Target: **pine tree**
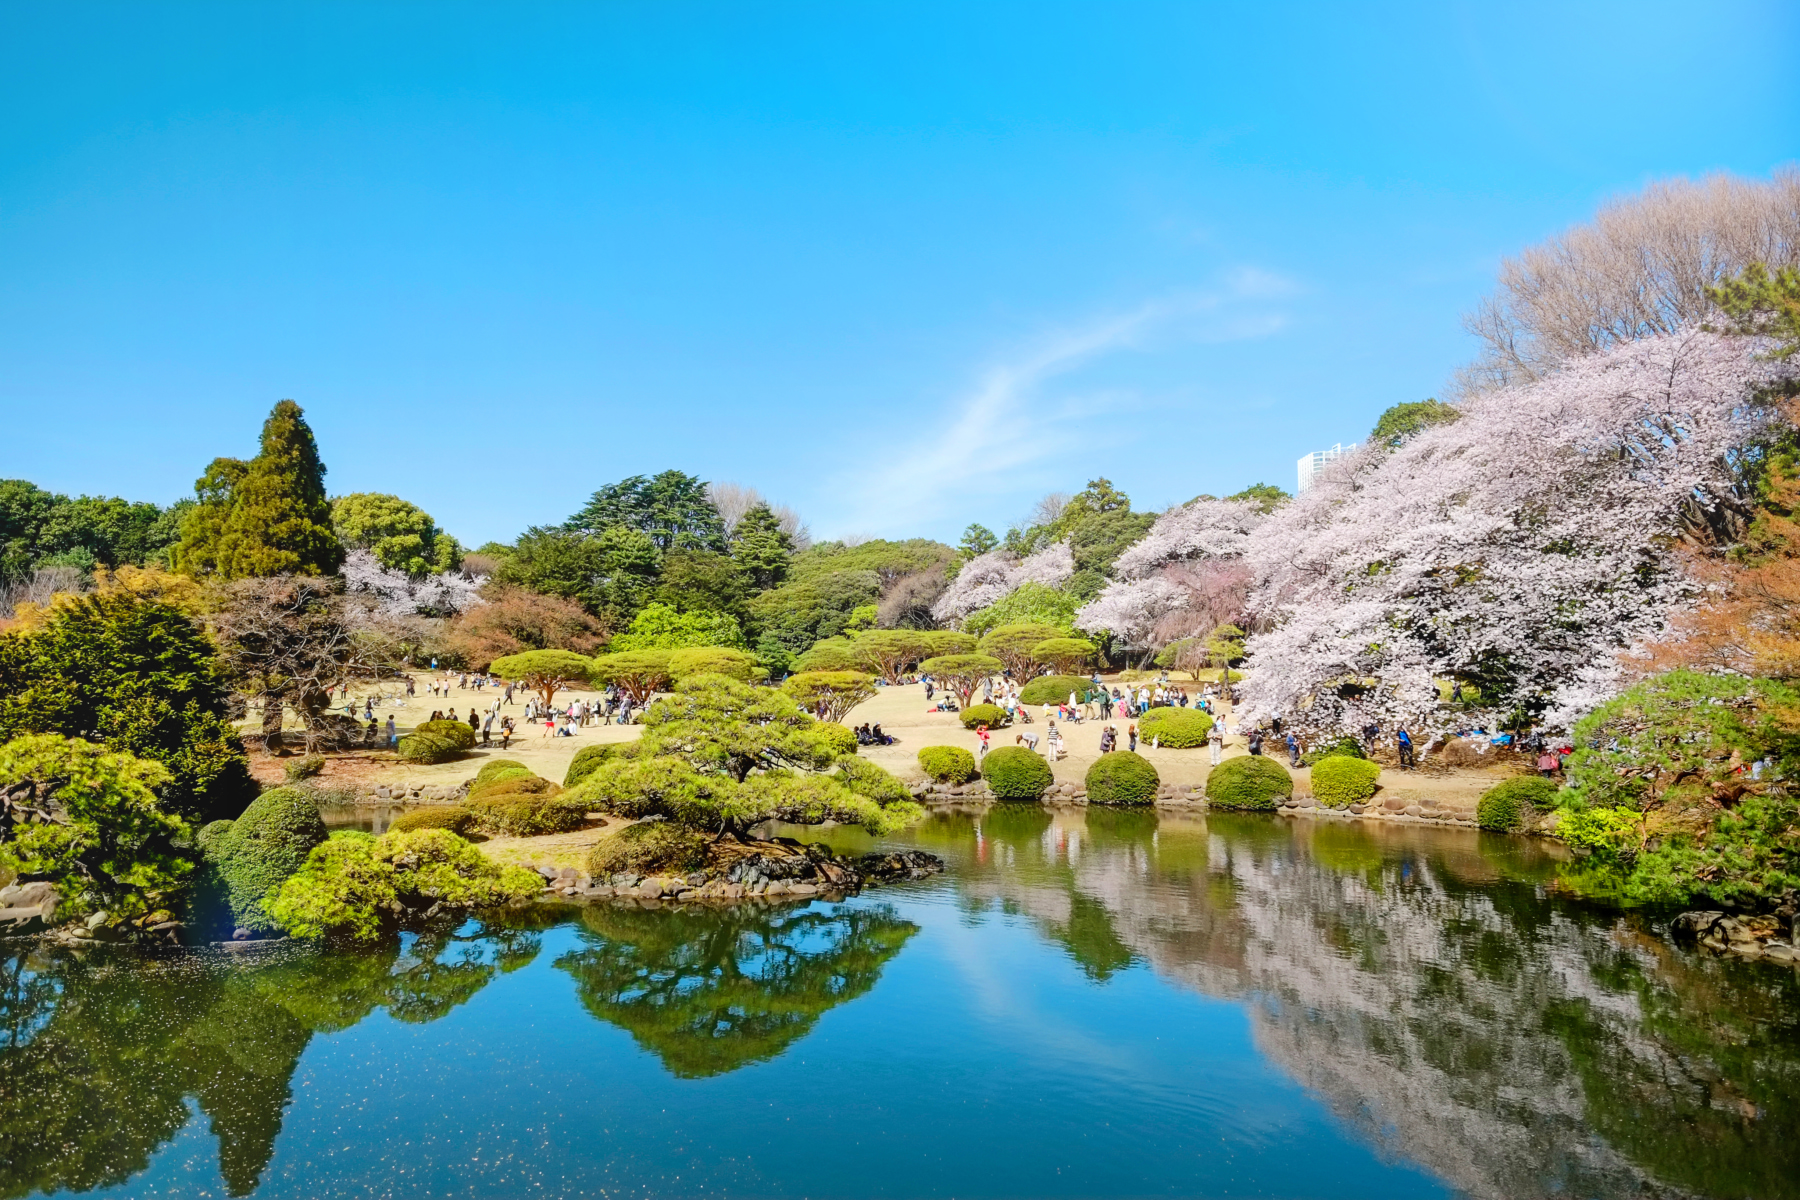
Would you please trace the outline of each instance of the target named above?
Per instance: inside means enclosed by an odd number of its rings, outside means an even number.
[[[323,481],[325,471],[312,433],[295,401],[281,400],[263,426],[260,453],[248,463],[218,458],[195,487],[200,500],[183,524],[183,538],[177,557],[182,569],[194,574],[216,574],[230,579],[288,574],[329,575],[340,570],[345,552],[334,530]]]
[[[734,528],[732,535],[731,556],[746,573],[758,590],[766,590],[778,585],[785,579],[793,550],[793,540],[781,527],[780,521],[767,504],[758,504],[747,511]]]

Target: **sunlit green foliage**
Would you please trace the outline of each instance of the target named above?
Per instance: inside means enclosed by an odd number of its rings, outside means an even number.
[[[1097,805],[1148,805],[1155,801],[1160,782],[1155,766],[1142,756],[1128,751],[1115,751],[1098,757],[1088,770],[1084,781],[1089,803]]]
[[[341,566],[345,551],[334,529],[324,486],[325,469],[312,433],[299,406],[293,400],[281,400],[263,426],[259,455],[248,462],[217,458],[196,486],[198,502],[184,517],[176,564],[187,573],[232,579],[287,574],[331,575]]]
[[[1021,746],[1003,746],[989,752],[981,761],[981,772],[989,787],[999,799],[1007,801],[1037,801],[1055,780],[1049,764],[1043,757]]]
[[[1273,811],[1281,801],[1293,795],[1293,781],[1286,768],[1264,756],[1243,756],[1226,760],[1211,770],[1206,781],[1206,795],[1210,808],[1250,811]]]
[[[459,566],[464,550],[457,540],[440,530],[432,518],[417,506],[394,495],[377,493],[355,493],[334,499],[331,506],[333,527],[346,547],[368,549],[383,566],[415,576],[449,571]]]

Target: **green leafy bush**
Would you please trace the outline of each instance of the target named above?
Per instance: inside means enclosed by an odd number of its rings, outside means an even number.
[[[1210,715],[1198,709],[1173,707],[1161,707],[1152,709],[1139,720],[1140,742],[1148,744],[1154,742],[1159,748],[1192,748],[1205,745],[1214,722]]]
[[[669,821],[646,821],[626,827],[615,835],[602,839],[590,851],[586,863],[589,876],[599,879],[618,873],[650,874],[662,872],[683,873],[705,868],[712,839],[698,831]]]
[[[1615,860],[1632,858],[1642,843],[1646,823],[1643,814],[1631,808],[1576,805],[1564,810],[1558,817],[1556,832],[1565,843],[1588,851],[1602,858]]]
[[[322,774],[327,760],[321,755],[314,754],[289,762],[283,770],[288,783],[296,783]]]
[[[964,748],[951,746],[934,746],[922,748],[918,753],[918,760],[922,769],[931,780],[942,783],[964,783],[977,777],[979,773],[973,754]]]
[[[1078,676],[1066,675],[1047,675],[1032,680],[1021,689],[1019,698],[1021,703],[1034,705],[1066,703],[1072,692],[1078,697],[1092,687],[1091,681]]]
[[[1253,811],[1273,811],[1280,801],[1293,795],[1293,781],[1287,770],[1278,763],[1264,756],[1245,756],[1226,760],[1211,770],[1206,782],[1206,795],[1210,806],[1218,809]]]
[[[912,796],[909,788],[881,766],[850,753],[839,758],[832,777],[843,784],[853,793],[864,797],[884,807],[911,802]]]
[[[332,836],[309,854],[304,864],[264,906],[279,927],[299,937],[343,936],[356,940],[373,940],[394,917],[394,910],[427,911],[433,907],[480,908],[529,899],[542,891],[542,879],[534,872],[493,863],[467,842],[442,828],[394,832],[375,838],[366,835]]]
[[[1125,750],[1101,755],[1090,767],[1084,780],[1090,804],[1107,805],[1147,805],[1155,801],[1160,780],[1154,765],[1138,754]]]
[[[1341,808],[1365,801],[1374,795],[1381,768],[1379,764],[1365,759],[1334,755],[1322,759],[1313,766],[1311,773],[1313,795],[1320,805],[1333,808]]]
[[[313,796],[299,788],[281,787],[262,793],[229,827],[210,838],[213,849],[207,860],[222,882],[231,917],[237,926],[259,932],[273,932],[277,927],[264,910],[264,900],[301,867],[312,850],[326,840],[327,832]]]
[[[1477,820],[1481,828],[1498,832],[1516,832],[1537,811],[1553,808],[1559,787],[1553,780],[1540,776],[1518,776],[1501,782],[1484,792],[1478,801]]]
[[[488,783],[501,774],[516,773],[533,774],[524,764],[516,760],[504,759],[493,759],[484,764],[478,771],[471,784],[471,791]]]
[[[815,734],[823,740],[836,756],[856,753],[858,745],[854,731],[838,722],[818,722],[813,728]]]
[[[570,831],[581,827],[585,820],[587,809],[586,803],[557,795],[500,792],[468,803],[466,807],[472,816],[475,828],[485,833],[519,837],[526,837]]]
[[[976,704],[963,709],[960,714],[961,722],[966,729],[973,729],[985,723],[990,729],[999,729],[1011,723],[1007,711],[993,704]]]
[[[986,755],[982,763],[982,774],[998,799],[1016,801],[1037,801],[1054,781],[1053,772],[1048,762],[1036,753],[1019,746],[997,748]]]
[[[1304,752],[1301,757],[1302,765],[1310,767],[1329,757],[1339,757],[1355,759],[1363,759],[1367,757],[1360,741],[1353,736],[1344,736],[1332,741],[1313,746]]]
[[[462,756],[463,750],[454,741],[434,734],[419,732],[401,738],[397,750],[398,757],[404,761],[422,764],[433,764],[451,761]]]
[[[417,727],[414,732],[427,734],[440,737],[452,743],[460,750],[468,750],[474,746],[476,739],[476,730],[462,721],[440,719],[425,722]]]
[[[465,806],[452,806],[432,806],[415,809],[399,815],[390,823],[389,832],[404,832],[421,829],[445,829],[462,837],[475,827],[476,815]]]
[[[498,773],[485,783],[471,785],[465,800],[471,801],[506,795],[548,795],[562,790],[552,782],[522,768],[518,770]]]
[[[626,750],[629,743],[601,743],[583,747],[573,758],[562,783],[565,788],[573,787],[584,779],[609,758]]]

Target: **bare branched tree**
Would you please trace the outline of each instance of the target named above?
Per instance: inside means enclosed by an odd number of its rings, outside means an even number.
[[[797,551],[809,548],[813,542],[809,530],[793,507],[783,505],[771,505],[757,488],[728,481],[707,484],[707,497],[720,516],[728,536],[747,512],[759,505],[768,505],[780,523],[780,528],[792,538]]]
[[[1604,205],[1593,220],[1503,262],[1497,291],[1465,318],[1465,328],[1484,343],[1478,359],[1460,373],[1455,385],[1462,395],[1536,380],[1568,360],[1635,339],[1705,320],[1714,312],[1706,291],[1755,262],[1773,269],[1800,263],[1800,171],[1787,167],[1765,182],[1714,174],[1699,181],[1676,179],[1654,184],[1640,194]]]
[[[1026,520],[1026,528],[1051,525],[1060,517],[1073,498],[1071,494],[1066,492],[1052,492],[1039,499],[1035,504]]]
[[[84,572],[76,566],[49,566],[37,568],[31,575],[8,583],[0,584],[0,619],[11,619],[20,603],[29,603],[42,607],[48,605],[57,593],[84,593],[91,587]]]

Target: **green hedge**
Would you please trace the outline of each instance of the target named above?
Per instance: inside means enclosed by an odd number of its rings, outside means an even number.
[[[1377,779],[1381,771],[1380,764],[1365,759],[1334,755],[1319,760],[1311,769],[1312,793],[1320,805],[1332,808],[1341,808],[1370,799],[1377,789]]]
[[[1482,828],[1498,832],[1516,832],[1538,811],[1554,808],[1559,786],[1555,781],[1541,776],[1529,775],[1507,779],[1484,792],[1478,801],[1477,821]]]
[[[918,760],[921,767],[929,778],[939,783],[962,783],[974,779],[979,773],[973,753],[960,747],[948,746],[932,746],[923,748],[918,753]]]
[[[586,804],[552,795],[501,793],[470,802],[466,807],[473,816],[475,827],[486,833],[522,837],[571,831],[582,826],[586,816]]]
[[[567,771],[562,785],[566,788],[574,786],[593,772],[608,758],[625,750],[630,743],[602,743],[584,747],[576,754]]]
[[[390,823],[389,832],[432,828],[448,830],[459,835],[467,834],[475,824],[475,814],[465,807],[459,806],[435,806],[415,809],[402,814]]]
[[[410,762],[424,764],[433,764],[451,761],[461,757],[464,751],[455,742],[443,737],[428,733],[418,732],[401,737],[397,752],[400,759]]]
[[[1192,748],[1205,745],[1214,722],[1211,716],[1199,709],[1172,707],[1160,707],[1149,710],[1139,721],[1140,744],[1148,744],[1154,742],[1161,748]]]
[[[603,839],[590,850],[587,861],[588,874],[598,880],[616,873],[649,874],[666,871],[683,873],[704,868],[707,864],[711,839],[703,833],[666,821],[649,821],[629,826],[615,835]]]
[[[1045,759],[1024,747],[1014,746],[996,749],[987,754],[982,763],[982,774],[998,799],[1016,801],[1038,801],[1054,781],[1052,769]]]
[[[476,731],[464,722],[445,719],[426,721],[414,730],[414,734],[423,733],[443,738],[451,742],[461,750],[472,749],[476,740]]]
[[[1127,751],[1114,751],[1100,756],[1090,767],[1084,780],[1090,805],[1149,805],[1155,800],[1160,780],[1154,765],[1140,755]]]
[[[1063,675],[1050,675],[1033,679],[1022,688],[1019,697],[1021,703],[1033,705],[1066,703],[1072,691],[1079,699],[1081,694],[1091,689],[1091,681],[1082,677]]]
[[[1010,718],[1006,711],[998,706],[989,704],[976,704],[961,711],[960,718],[965,728],[973,730],[977,725],[985,724],[991,729],[998,729],[1010,724]]]
[[[841,723],[820,721],[813,727],[815,731],[831,739],[830,746],[838,756],[857,753],[858,745],[854,731]]]
[[[483,765],[472,781],[471,790],[489,783],[497,776],[504,773],[522,772],[526,774],[531,774],[530,770],[521,761],[506,759],[494,759]]]
[[[558,785],[527,770],[521,769],[517,771],[498,773],[485,784],[471,786],[465,800],[472,801],[506,795],[553,795],[561,790]]]
[[[1316,745],[1304,752],[1301,757],[1302,765],[1310,767],[1329,757],[1340,757],[1364,760],[1367,756],[1359,740],[1351,736],[1345,736],[1333,741]]]
[[[232,920],[239,926],[260,932],[274,932],[277,927],[264,911],[263,902],[304,864],[312,849],[325,841],[328,835],[312,794],[298,788],[280,787],[262,793],[234,822],[212,822],[203,832],[202,842],[209,864],[217,873]]]
[[[1206,783],[1206,796],[1211,807],[1232,810],[1271,811],[1278,807],[1279,801],[1293,795],[1293,781],[1287,770],[1278,763],[1264,756],[1245,756],[1227,760],[1211,770]]]

